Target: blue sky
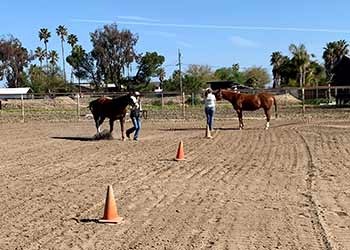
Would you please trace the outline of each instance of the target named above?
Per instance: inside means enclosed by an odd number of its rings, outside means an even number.
[[[178,49],[182,51],[184,67],[189,64],[209,64],[214,69],[238,63],[243,67],[261,66],[271,70],[269,63],[271,52],[278,51],[289,56],[288,47],[291,43],[299,44],[304,43],[309,52],[315,54],[317,59],[322,62],[322,51],[327,42],[343,39],[350,41],[350,20],[347,13],[350,8],[350,1],[342,0],[327,1],[323,0],[296,0],[292,1],[272,0],[254,0],[236,1],[232,0],[202,1],[179,0],[175,1],[155,0],[141,1],[83,0],[73,0],[47,1],[41,0],[25,1],[1,0],[0,11],[1,35],[11,34],[20,39],[25,47],[32,50],[39,46],[43,46],[38,37],[38,29],[45,27],[51,31],[52,36],[49,42],[49,49],[56,49],[60,54],[60,42],[55,33],[56,27],[61,24],[65,25],[70,32],[77,35],[80,43],[89,52],[91,48],[90,37],[89,33],[110,23],[115,22],[121,28],[126,28],[139,35],[137,47],[137,52],[156,51],[166,57],[165,65],[168,77],[176,67]],[[67,44],[66,51],[70,50]]]

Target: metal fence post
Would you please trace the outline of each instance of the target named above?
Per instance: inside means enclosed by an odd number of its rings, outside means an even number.
[[[185,119],[185,93],[183,92],[181,93],[182,99],[182,107],[183,119]]]
[[[21,96],[21,102],[22,116],[22,121],[24,124],[25,119],[24,114],[24,106],[23,93]]]
[[[162,91],[161,96],[161,108],[163,111],[164,105],[164,95]]]
[[[80,95],[78,92],[77,103],[77,118],[79,122],[80,119]]]
[[[304,116],[305,110],[305,90],[303,86],[301,90],[302,92],[302,112]]]

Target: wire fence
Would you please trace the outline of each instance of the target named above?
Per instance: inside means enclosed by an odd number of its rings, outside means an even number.
[[[51,121],[74,120],[80,120],[93,119],[88,107],[89,102],[103,96],[114,98],[125,94],[126,93],[98,93],[92,92],[82,94],[70,93],[33,94],[26,96],[24,100],[18,99],[5,99],[0,97],[0,122],[19,121],[27,121],[46,120]],[[350,87],[325,87],[313,88],[304,89],[305,98],[304,107],[305,112],[303,114],[302,89],[298,88],[239,90],[243,93],[250,93],[269,92],[275,95],[279,109],[285,118],[308,114],[316,111],[326,115],[328,109],[336,110],[339,95],[342,98],[343,104],[350,100]],[[142,94],[143,117],[146,119],[204,119],[203,93],[192,93],[184,95],[184,105],[182,102],[182,97],[180,92],[165,92],[161,93],[147,92]],[[215,117],[217,119],[234,118],[232,105],[226,101],[219,101],[217,105]],[[261,111],[254,112],[246,112],[245,117],[261,117]]]

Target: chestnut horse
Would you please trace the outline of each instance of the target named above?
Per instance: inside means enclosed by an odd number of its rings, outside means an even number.
[[[236,91],[226,90],[220,89],[214,93],[218,101],[224,99],[230,102],[233,106],[237,113],[239,120],[239,129],[244,129],[243,118],[243,111],[254,111],[263,108],[265,113],[267,122],[266,123],[265,129],[268,129],[271,116],[271,109],[273,104],[275,107],[275,112],[276,118],[278,117],[277,110],[277,105],[275,97],[271,94],[267,93],[251,94],[246,94],[240,93]]]
[[[113,124],[115,120],[120,119],[121,133],[122,140],[125,140],[124,126],[126,117],[127,107],[129,105],[136,106],[136,98],[132,98],[130,94],[127,95],[121,96],[113,99],[102,97],[90,102],[89,107],[93,115],[98,135],[101,136],[101,126],[105,119],[105,118],[109,118],[110,132],[111,134],[113,130]]]

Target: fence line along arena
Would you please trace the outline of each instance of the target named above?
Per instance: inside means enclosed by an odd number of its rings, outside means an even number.
[[[28,115],[25,122],[12,123],[9,114],[1,113],[0,196],[1,223],[0,228],[0,249],[242,249],[350,249],[350,211],[349,166],[350,127],[347,109],[308,109],[303,118],[299,109],[288,108],[278,99],[280,119],[271,118],[269,130],[265,130],[264,110],[245,112],[245,130],[239,130],[236,115],[227,101],[220,102],[211,140],[205,139],[205,124],[203,107],[186,111],[187,119],[143,119],[139,143],[131,140],[122,141],[119,130],[113,132],[114,140],[91,140],[96,132],[94,120],[85,118],[83,108],[80,120],[58,119],[38,120]],[[104,214],[106,189],[109,184],[113,187],[119,215],[124,219],[122,224],[112,226],[96,223]],[[183,141],[185,161],[173,161],[179,141]],[[102,125],[101,129],[108,129],[108,123]],[[127,118],[126,127],[132,126]],[[231,112],[225,113],[226,107]]]

